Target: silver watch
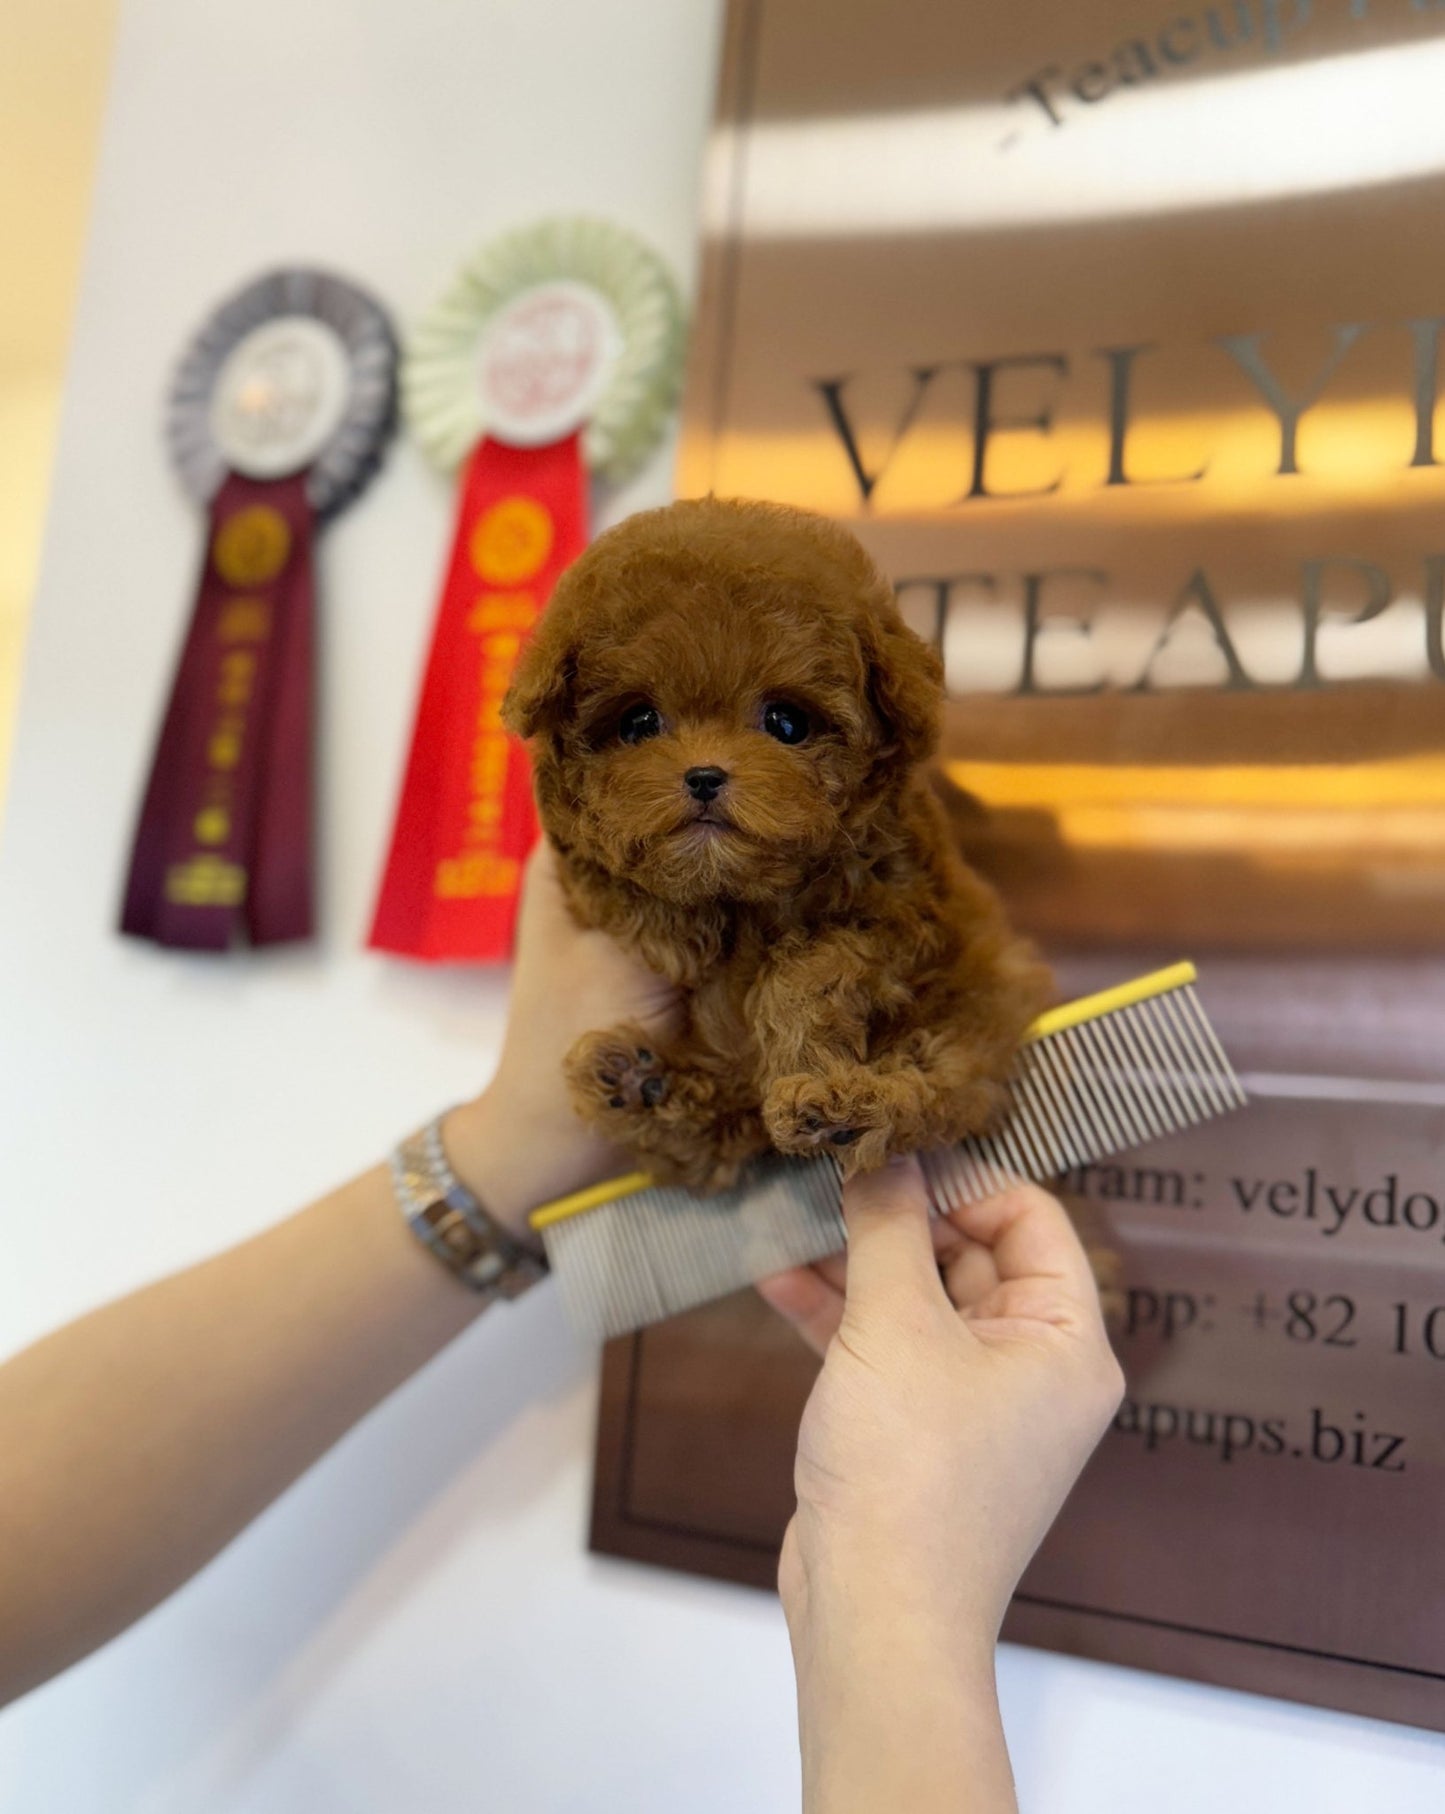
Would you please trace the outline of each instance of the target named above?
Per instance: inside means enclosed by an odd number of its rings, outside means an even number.
[[[442,1115],[400,1143],[391,1156],[391,1167],[398,1203],[414,1234],[438,1259],[489,1303],[498,1298],[514,1299],[536,1283],[549,1271],[545,1257],[523,1245],[495,1220],[457,1178],[446,1159],[441,1136]]]

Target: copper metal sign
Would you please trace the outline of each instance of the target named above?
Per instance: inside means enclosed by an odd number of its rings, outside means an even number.
[[[1124,1289],[1118,1344],[1130,1385],[1124,1407],[1017,1592],[1003,1635],[1019,1641],[1445,1730],[1445,1592],[1437,1555],[1445,1475],[1445,1128],[1436,1102],[1375,1104],[1362,1130],[1359,1108],[1263,1098],[1222,1143],[1207,1129],[1071,1180],[1098,1236],[1123,1259]],[[642,1560],[770,1587],[791,1502],[796,1422],[814,1374],[810,1355],[754,1298],[742,1296],[611,1344],[605,1360],[593,1521],[594,1548]]]
[[[733,0],[707,175],[703,283],[683,429],[679,489],[791,500],[847,520],[893,577],[912,622],[943,645],[950,694],[946,754],[982,809],[973,853],[1057,962],[1064,994],[1120,979],[1157,954],[1198,958],[1209,1011],[1259,1099],[1243,1117],[1072,1181],[1124,1262],[1129,1405],[1024,1585],[1009,1629],[1029,1640],[1445,1728],[1445,1604],[1434,1547],[1445,1460],[1445,430],[1438,407],[1445,322],[1445,26],[1408,0],[1229,0],[1185,10],[1102,0],[1024,9],[986,0]],[[764,1579],[788,1480],[777,1471],[806,1378],[736,1305],[613,1348],[595,1536],[605,1548]],[[720,1371],[720,1344],[751,1358]]]
[[[1434,15],[1398,0],[1230,0],[1183,15],[1106,0],[1026,9],[987,0],[838,0],[822,14],[799,0],[736,0],[708,169],[704,279],[682,450],[680,489],[775,497],[845,518],[894,576],[912,621],[943,641],[953,699],[947,749],[988,805],[1017,911],[1052,937],[1435,950],[1445,915],[1445,425],[1436,425],[1445,301],[1445,165],[1435,96],[1445,73],[1445,38]]]

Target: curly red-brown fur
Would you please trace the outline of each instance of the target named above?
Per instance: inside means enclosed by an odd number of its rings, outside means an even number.
[[[541,818],[558,851],[568,902],[581,922],[605,929],[679,986],[686,1010],[681,1030],[662,1044],[636,1026],[598,1030],[569,1055],[568,1078],[579,1113],[655,1175],[706,1189],[732,1182],[742,1162],[771,1146],[790,1154],[836,1147],[847,1171],[876,1167],[890,1154],[952,1142],[984,1125],[1003,1102],[1002,1084],[1023,1032],[1046,998],[1046,974],[1009,929],[994,893],[963,864],[926,774],[942,711],[939,657],[903,624],[890,587],[853,536],[827,519],[777,505],[705,499],[640,514],[600,537],[562,578],[505,702],[506,723],[530,742]],[[691,792],[683,777],[695,769],[720,769],[727,778],[709,802]],[[781,707],[804,740],[782,743],[770,705]]]

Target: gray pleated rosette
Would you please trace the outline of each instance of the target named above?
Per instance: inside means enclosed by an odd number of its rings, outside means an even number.
[[[397,419],[398,344],[390,320],[376,300],[358,286],[322,270],[286,267],[259,277],[223,303],[201,327],[177,366],[166,411],[166,438],[172,458],[188,494],[207,504],[230,469],[269,478],[306,468],[308,501],[319,520],[333,516],[362,490],[378,466]]]

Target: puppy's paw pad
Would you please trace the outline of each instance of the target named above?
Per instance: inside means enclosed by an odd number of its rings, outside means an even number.
[[[804,1076],[784,1078],[770,1090],[763,1112],[770,1136],[777,1150],[793,1153],[811,1153],[829,1149],[841,1150],[874,1143],[868,1138],[886,1126],[887,1118],[882,1101],[864,1071],[859,1078],[840,1083]]]
[[[666,1100],[669,1092],[669,1079],[661,1059],[652,1048],[623,1039],[604,1037],[595,1041],[584,1053],[580,1053],[574,1069],[587,1079],[593,1097],[613,1111],[639,1112],[658,1107]]]

